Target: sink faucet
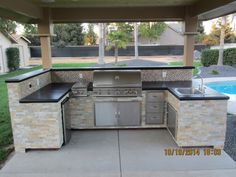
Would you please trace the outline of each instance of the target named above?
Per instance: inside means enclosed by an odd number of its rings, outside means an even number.
[[[197,75],[194,77],[192,78],[200,78],[201,80],[201,84],[199,84],[199,90],[203,93],[205,93],[204,82],[203,77],[202,76],[198,74],[199,75]]]

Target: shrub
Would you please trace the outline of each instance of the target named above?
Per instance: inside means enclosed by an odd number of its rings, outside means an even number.
[[[230,49],[226,49],[224,52],[224,64],[226,65],[230,65],[231,66],[236,65],[236,48],[228,48]]]
[[[218,60],[219,54],[219,50],[215,49],[206,49],[202,51],[201,61],[203,66],[207,67],[211,65],[216,65]]]
[[[216,65],[218,61],[219,54],[219,50],[217,49],[207,49],[202,52],[202,54],[201,61],[203,66],[207,67],[211,65]],[[225,49],[224,52],[224,59],[223,64],[225,65],[229,65],[231,66],[236,65],[236,48],[228,48],[230,49]]]
[[[14,47],[9,47],[8,49],[7,47],[6,53],[7,57],[7,61],[8,67],[10,71],[15,71],[13,70],[19,69],[20,60],[19,55],[19,49]]]
[[[213,70],[209,73],[213,75],[218,75],[219,73],[219,71],[215,70]]]

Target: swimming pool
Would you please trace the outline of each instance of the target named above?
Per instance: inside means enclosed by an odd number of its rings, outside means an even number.
[[[236,94],[236,81],[225,81],[221,82],[216,82],[205,84],[209,87],[219,92],[227,94]]]
[[[231,98],[228,101],[228,107],[227,109],[228,113],[233,114],[235,114],[236,116],[236,108],[235,110],[236,106],[236,81],[221,81],[217,82],[214,82],[206,83],[206,87],[207,86],[221,93],[225,94]]]

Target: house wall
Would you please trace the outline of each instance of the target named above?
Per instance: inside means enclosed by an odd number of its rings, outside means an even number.
[[[9,71],[7,65],[6,49],[11,46],[11,42],[1,33],[0,34],[0,51],[1,49],[0,54],[0,73],[8,72]]]
[[[20,39],[17,39],[18,45],[20,46],[19,48],[21,53],[20,56],[21,56],[20,61],[21,61],[20,64],[21,67],[24,67],[29,65],[30,54],[30,50],[28,46],[28,43],[24,40],[22,38],[18,38]]]
[[[159,40],[159,44],[162,45],[184,45],[184,36],[181,34],[176,32],[170,28],[167,28],[166,30],[161,36]]]
[[[184,45],[184,36],[181,34],[175,31],[169,27],[167,26],[166,30],[161,34],[160,39],[155,40],[151,41],[151,44],[166,45]],[[139,44],[150,44],[150,40],[146,38],[144,38],[140,36],[139,37]],[[131,45],[134,43],[130,43]]]
[[[0,73],[4,73],[9,71],[8,67],[7,66],[7,62],[6,49],[10,47],[15,47],[19,48],[20,56],[20,67],[24,67],[29,65],[30,53],[30,51],[28,47],[28,43],[22,39],[20,38],[17,40],[18,44],[12,44],[12,42],[4,35],[0,32]]]

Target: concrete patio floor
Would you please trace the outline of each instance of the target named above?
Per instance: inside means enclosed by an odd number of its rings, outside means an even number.
[[[167,131],[168,130],[108,130],[86,131],[77,131],[73,132],[71,141],[68,145],[57,151],[30,151],[25,154],[17,153],[12,158],[0,172],[0,176],[7,177],[76,177],[150,177],[156,177],[187,176],[194,177],[198,176],[231,177],[235,176],[236,172],[236,163],[224,152],[219,156],[204,156],[202,152],[200,156],[165,156],[164,149],[169,148],[178,148]]]

